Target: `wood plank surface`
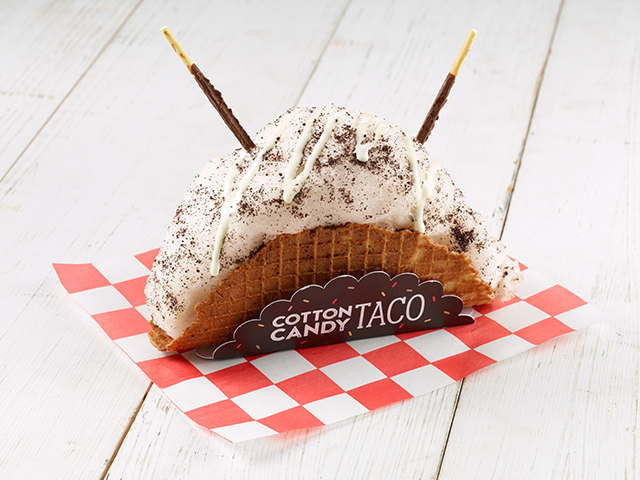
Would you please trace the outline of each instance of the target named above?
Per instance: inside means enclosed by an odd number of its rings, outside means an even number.
[[[66,240],[56,242],[52,232],[72,205],[56,202],[57,192],[44,196],[46,177],[38,181],[30,177],[25,188],[13,190],[6,180],[11,167],[18,168],[30,146],[37,140],[81,79],[137,5],[134,1],[94,2],[78,1],[6,1],[0,7],[0,27],[3,33],[3,46],[0,50],[0,162],[0,244],[1,294],[0,373],[2,414],[0,429],[4,432],[0,457],[0,478],[100,478],[148,387],[145,377],[130,367],[117,348],[105,341],[101,342],[81,318],[87,314],[67,298],[52,274],[50,254],[77,238],[70,228],[66,230]],[[56,205],[54,214],[41,216],[47,203]],[[64,178],[54,172],[50,180]],[[54,156],[50,166],[56,169]]]
[[[639,329],[638,302],[640,290],[638,235],[640,168],[638,160],[640,141],[640,36],[636,26],[640,18],[640,3],[622,0],[607,2],[567,0],[563,9],[522,162],[504,237],[516,257],[531,259],[537,269],[587,299],[600,310],[612,316],[612,320],[563,337],[466,378],[443,463],[440,479],[474,478],[479,479],[544,478],[616,479],[639,478],[638,453]]]
[[[4,0],[0,6],[0,30],[3,36],[3,47],[0,51],[0,103],[2,110],[0,117],[0,179],[13,165],[89,68],[100,55],[103,49],[136,7],[140,0],[97,1],[77,0],[54,1],[50,0]]]
[[[633,0],[456,1],[442,2],[341,0],[334,2],[268,1],[150,0],[109,2],[8,0],[0,5],[0,26],[12,41],[0,53],[0,368],[0,430],[7,433],[0,444],[0,478],[293,478],[448,479],[471,478],[638,478],[638,308],[640,294],[638,268],[640,50],[640,6]],[[415,135],[470,27],[480,32],[426,148],[450,173],[473,207],[483,213],[494,236],[502,232],[511,254],[580,294],[615,319],[562,338],[482,370],[453,386],[327,427],[232,444],[192,424],[144,376],[58,284],[50,263],[102,261],[157,247],[188,183],[209,158],[224,155],[239,146],[158,30],[167,23],[197,64],[218,87],[250,135],[291,106],[334,103],[375,113]]]

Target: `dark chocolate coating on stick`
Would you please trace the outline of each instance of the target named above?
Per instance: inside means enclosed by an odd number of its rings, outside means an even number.
[[[249,136],[231,110],[224,101],[221,94],[202,73],[195,63],[189,68],[191,73],[211,103],[218,112],[227,126],[233,133],[247,152],[255,147],[255,145]]]
[[[446,78],[423,123],[416,137],[417,142],[424,144],[432,131],[440,111],[446,102],[449,93],[455,81],[456,76],[450,73],[449,73]]]

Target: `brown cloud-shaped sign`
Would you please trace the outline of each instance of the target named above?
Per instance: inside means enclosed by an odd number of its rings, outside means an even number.
[[[234,331],[234,340],[218,346],[195,350],[203,358],[222,359],[268,353],[281,350],[318,346],[360,339],[473,323],[473,317],[461,314],[463,304],[458,296],[443,296],[442,283],[435,281],[420,282],[416,274],[404,273],[391,278],[385,272],[377,271],[368,274],[359,279],[352,276],[335,277],[324,286],[312,285],[300,289],[288,300],[274,301],[263,309],[259,318],[244,322]]]

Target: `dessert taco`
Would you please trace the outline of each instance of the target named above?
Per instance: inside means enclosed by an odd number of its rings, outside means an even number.
[[[458,295],[467,306],[512,298],[522,277],[516,262],[509,258],[502,243],[488,235],[482,216],[471,209],[447,172],[429,156],[421,144],[398,128],[375,116],[330,105],[325,107],[292,109],[262,129],[255,137],[256,147],[249,153],[240,149],[223,158],[211,160],[192,183],[176,213],[150,275],[145,291],[152,320],[151,342],[162,350],[174,350],[219,343],[230,339],[235,328],[244,321],[256,317],[270,301],[290,297],[297,289],[310,284],[322,284],[339,275],[360,276],[379,269],[393,276],[403,272],[413,272],[422,280],[439,280],[446,294]]]
[[[331,105],[320,107],[291,109],[256,133],[255,145],[233,117],[226,123],[242,133],[237,135],[244,147],[223,158],[211,160],[193,181],[175,215],[154,264],[145,289],[151,320],[150,340],[159,350],[178,350],[227,342],[242,322],[259,316],[261,310],[273,300],[286,299],[303,286],[325,283],[340,275],[362,276],[372,271],[383,271],[392,276],[405,272],[415,273],[421,281],[436,280],[442,283],[445,295],[458,295],[467,307],[512,298],[522,278],[517,263],[508,257],[503,243],[488,235],[482,216],[470,208],[446,171],[427,154],[423,144],[438,114],[430,112],[431,127],[420,129],[419,141],[377,116]],[[219,95],[186,56],[181,56],[222,116],[231,114]]]

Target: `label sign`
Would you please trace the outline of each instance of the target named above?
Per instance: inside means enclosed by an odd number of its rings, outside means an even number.
[[[415,274],[403,273],[392,278],[385,272],[375,271],[358,279],[347,275],[334,278],[324,286],[312,285],[301,288],[288,300],[278,300],[271,303],[262,310],[260,318],[244,322],[234,331],[234,340],[215,347],[197,348],[196,353],[203,358],[214,359],[223,359],[261,354],[282,350],[318,346],[360,339],[474,323],[473,317],[461,314],[463,303],[459,297],[448,295],[444,297],[442,283],[435,281],[426,281],[421,283]]]

